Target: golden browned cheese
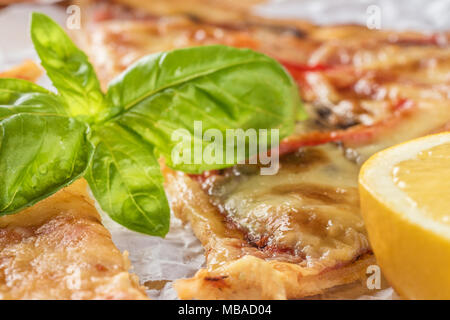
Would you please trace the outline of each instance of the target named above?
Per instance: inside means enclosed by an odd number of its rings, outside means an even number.
[[[350,262],[370,250],[363,221],[359,211],[359,201],[357,187],[358,166],[346,158],[341,150],[331,144],[301,149],[297,152],[282,157],[277,175],[261,175],[256,165],[241,165],[228,170],[222,175],[209,177],[201,184],[210,197],[212,202],[227,218],[235,226],[244,233],[250,244],[261,249],[267,258],[277,259],[281,261],[295,262],[302,266],[316,269],[320,271],[336,265]]]
[[[121,254],[112,241],[110,233],[101,224],[100,217],[86,191],[87,183],[82,179],[63,189],[52,196],[17,214],[0,217],[0,299],[148,299],[143,288],[139,286],[137,277],[127,272],[130,265],[126,254]]]
[[[285,21],[260,18],[251,15],[245,2],[240,6],[233,0],[221,2],[209,16],[204,14],[215,0],[199,0],[187,5],[177,6],[178,1],[148,1],[145,5],[133,0],[118,0],[132,7],[109,4],[101,1],[84,7],[85,17],[84,30],[73,34],[87,50],[99,73],[103,86],[133,62],[149,53],[196,45],[221,44],[258,50],[280,61],[296,81],[309,116],[308,120],[297,124],[294,134],[281,142],[280,149],[283,156],[280,172],[274,176],[259,176],[251,166],[240,166],[195,177],[165,169],[166,187],[174,213],[189,223],[205,248],[207,266],[191,278],[177,281],[174,285],[182,299],[275,299],[298,298],[319,293],[329,288],[354,281],[364,275],[367,267],[374,262],[359,209],[356,187],[359,165],[371,154],[390,145],[434,131],[448,128],[450,121],[450,34],[446,32],[432,34],[370,30],[361,25],[318,26],[304,21]],[[233,12],[222,12],[225,6],[233,6]]]

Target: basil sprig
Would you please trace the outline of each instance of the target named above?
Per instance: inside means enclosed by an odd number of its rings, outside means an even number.
[[[280,129],[280,139],[292,132],[296,115],[303,110],[295,83],[286,71],[274,60],[257,52],[217,45],[187,48],[146,56],[131,66],[110,83],[106,94],[102,92],[94,70],[86,56],[54,21],[42,14],[34,13],[32,17],[31,36],[36,50],[46,71],[58,93],[54,94],[35,84],[18,79],[0,79],[0,177],[3,183],[0,187],[0,215],[11,214],[48,196],[82,176],[87,179],[94,196],[102,208],[114,220],[132,230],[152,235],[163,236],[168,232],[170,215],[168,203],[163,188],[163,179],[157,159],[161,154],[172,168],[192,173],[228,167],[237,162],[217,164],[205,163],[185,164],[172,161],[171,152],[178,142],[171,139],[177,128],[194,141],[199,141],[205,146],[212,142],[203,140],[203,132],[213,128],[225,135],[226,129]],[[194,129],[194,121],[202,121],[201,137]],[[193,145],[186,145],[184,152]]]

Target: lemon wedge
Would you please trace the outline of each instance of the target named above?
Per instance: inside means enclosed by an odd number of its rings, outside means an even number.
[[[359,174],[359,186],[362,212],[371,244],[378,262],[387,280],[402,297],[410,299],[450,299],[450,131],[417,139],[395,146],[377,153],[364,163]]]

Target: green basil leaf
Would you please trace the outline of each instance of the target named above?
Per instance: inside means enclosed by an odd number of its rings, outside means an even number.
[[[116,124],[112,123],[94,129],[92,140],[96,145],[93,161],[87,172],[86,177],[94,196],[104,211],[108,213],[113,220],[132,230],[151,235],[163,236],[168,232],[170,215],[168,204],[163,187],[163,179],[158,162],[153,153],[153,147],[142,141],[139,137]]]
[[[172,140],[172,135],[176,129],[186,129],[193,138],[202,140],[203,133],[209,129],[217,129],[224,134],[227,129],[279,129],[279,137],[283,138],[292,132],[298,109],[302,107],[298,93],[298,89],[291,77],[279,63],[265,55],[251,50],[215,45],[183,49],[147,56],[137,62],[111,82],[108,89],[107,98],[114,117],[108,121],[115,121],[131,130],[156,147],[166,159],[168,165],[176,169],[196,173],[213,168],[219,169],[233,164],[175,164],[171,156],[171,152],[179,142]],[[202,134],[194,137],[194,123],[197,119],[202,121]]]
[[[77,48],[60,26],[44,14],[37,13],[33,13],[31,24],[31,37],[42,64],[53,84],[65,101],[71,115],[80,117],[87,121],[92,121],[100,115],[106,108],[104,96],[101,90],[100,85],[93,68],[84,52]]]
[[[93,153],[93,146],[87,139],[89,129],[87,125],[72,118],[54,115],[24,114],[17,114],[0,121],[0,181],[0,215],[12,214],[45,198],[72,182],[84,174]]]
[[[26,80],[1,78],[0,81],[0,119],[2,119],[17,113],[30,113],[53,114],[66,115],[67,113],[62,102],[61,101],[58,96],[35,84]]]

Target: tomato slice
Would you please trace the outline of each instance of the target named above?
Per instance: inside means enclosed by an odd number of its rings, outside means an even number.
[[[328,70],[332,68],[331,66],[323,65],[321,64],[313,65],[297,64],[295,63],[282,60],[278,60],[289,72],[294,73],[315,72]]]
[[[380,134],[393,127],[400,122],[402,118],[406,116],[412,112],[414,104],[412,100],[406,99],[399,99],[392,107],[393,112],[391,117],[380,121],[370,126],[364,125],[358,125],[342,130],[320,131],[314,131],[303,134],[289,136],[281,141],[279,147],[279,154],[281,155],[293,152],[304,146],[313,146],[331,142],[336,142],[338,141],[350,143],[354,145],[360,145],[369,143]]]

